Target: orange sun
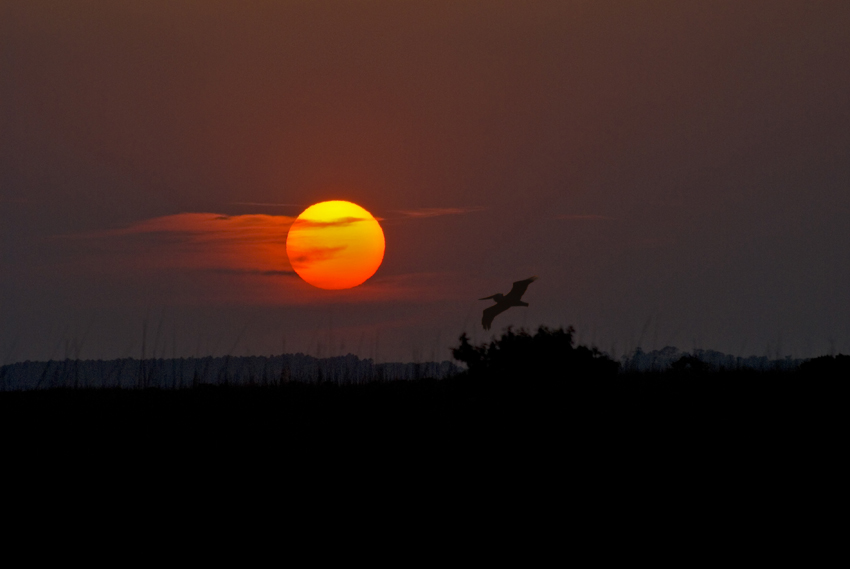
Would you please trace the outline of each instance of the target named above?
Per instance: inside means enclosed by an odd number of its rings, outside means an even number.
[[[384,235],[379,223],[366,209],[347,201],[326,201],[311,206],[302,212],[289,229],[286,242],[286,251],[293,269],[304,280],[314,286],[324,289],[346,289],[362,284],[376,272],[382,262],[385,249]]]

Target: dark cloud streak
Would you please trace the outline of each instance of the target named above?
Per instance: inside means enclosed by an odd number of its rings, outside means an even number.
[[[221,274],[234,275],[245,275],[272,276],[298,277],[297,272],[290,270],[270,270],[248,269],[224,269],[221,268],[217,269],[210,269],[210,272]]]
[[[304,229],[309,228],[318,228],[345,227],[363,221],[370,221],[366,218],[346,217],[328,221],[320,221],[308,219],[299,219],[295,221],[293,225],[297,226]]]
[[[412,210],[401,210],[396,212],[406,217],[415,218],[428,218],[445,216],[450,215],[459,215],[484,211],[485,208],[480,207],[466,208],[447,207],[445,208],[423,208]]]
[[[303,254],[292,259],[291,262],[298,265],[308,265],[312,263],[331,259],[338,253],[346,249],[346,246],[338,246],[336,247],[317,247],[309,249]]]

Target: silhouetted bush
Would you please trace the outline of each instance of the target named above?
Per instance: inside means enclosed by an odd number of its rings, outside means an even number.
[[[682,373],[703,373],[710,370],[710,365],[695,356],[689,355],[684,355],[670,365],[670,369],[675,372]]]
[[[836,378],[841,377],[845,379],[850,378],[850,356],[840,354],[836,356],[822,356],[811,359],[801,364],[800,369],[801,374],[811,377],[825,377]]]
[[[471,345],[465,333],[459,337],[460,345],[452,350],[454,358],[466,364],[471,377],[496,381],[500,380],[518,384],[549,384],[556,382],[610,378],[615,378],[620,364],[594,348],[574,344],[575,330],[571,327],[554,330],[541,326],[533,336],[523,329],[515,333],[510,327],[499,339],[477,346]]]

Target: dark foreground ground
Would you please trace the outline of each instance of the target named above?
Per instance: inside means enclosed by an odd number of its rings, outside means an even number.
[[[618,526],[625,535],[655,535],[644,546],[655,544],[661,527],[665,536],[699,535],[704,547],[752,541],[754,532],[810,526],[810,520],[825,520],[841,510],[847,443],[847,376],[815,370],[791,372],[706,372],[686,370],[666,373],[479,377],[465,375],[439,380],[402,381],[350,386],[293,383],[262,387],[203,386],[180,390],[52,390],[0,393],[4,487],[8,495],[23,495],[15,489],[34,485],[60,497],[76,496],[84,507],[91,492],[125,510],[128,496],[143,510],[148,499],[155,511],[219,512],[242,509],[244,518],[227,517],[227,524],[241,524],[272,512],[278,517],[298,502],[328,525],[343,509],[353,527],[380,502],[385,524],[397,519],[437,520],[435,530],[449,526],[462,533],[470,530],[468,520],[494,525],[510,537],[526,528],[545,543],[614,547],[608,539]]]
[[[672,372],[627,374],[598,378],[476,378],[463,375],[449,379],[387,382],[350,386],[293,383],[262,387],[202,386],[183,390],[69,389],[0,393],[0,422],[6,445],[33,438],[63,454],[98,449],[119,453],[129,448],[151,453],[262,453],[271,456],[302,450],[330,448],[347,452],[378,448],[401,455],[410,452],[521,454],[530,453],[542,460],[559,461],[569,456],[606,461],[618,457],[642,461],[656,459],[675,462],[675,456],[737,454],[743,461],[768,452],[820,450],[836,442],[846,426],[846,376],[811,372]]]
[[[467,540],[475,533],[493,537],[474,546],[501,554],[507,548],[518,548],[524,560],[544,546],[560,556],[623,554],[631,558],[665,555],[679,559],[678,548],[701,558],[746,546],[758,554],[795,548],[809,561],[838,537],[846,508],[847,388],[849,358],[822,358],[788,371],[710,370],[696,360],[684,358],[665,372],[623,373],[603,354],[573,344],[570,332],[541,330],[535,335],[510,333],[484,347],[463,341],[454,354],[470,371],[455,377],[346,385],[291,382],[262,386],[201,385],[186,389],[54,389],[0,393],[0,479],[7,496],[77,502],[66,510],[74,515],[90,510],[93,498],[109,503],[109,511],[147,515],[159,520],[145,531],[171,524],[182,531],[187,517],[213,521],[210,534],[222,537],[235,528],[278,528],[289,522],[333,536],[370,528],[376,516],[387,529],[404,533],[414,527],[430,541]]]

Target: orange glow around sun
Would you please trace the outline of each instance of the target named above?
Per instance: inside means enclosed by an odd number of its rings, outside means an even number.
[[[366,209],[347,201],[327,201],[310,206],[300,214],[290,228],[286,240],[286,250],[293,270],[308,283],[321,289],[346,289],[360,285],[373,275],[382,263],[385,247],[384,235],[379,223]]]

